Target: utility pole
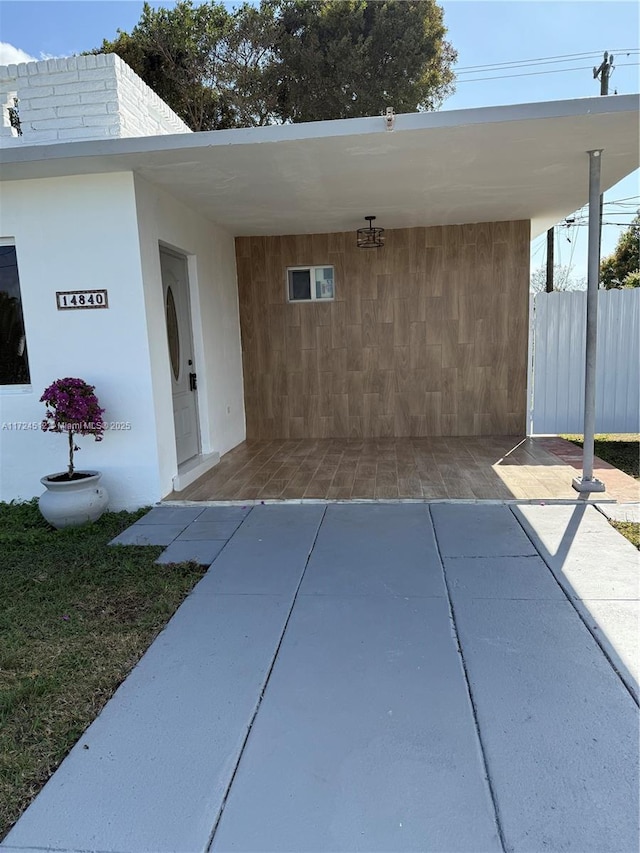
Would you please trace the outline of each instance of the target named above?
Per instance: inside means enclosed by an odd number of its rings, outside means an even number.
[[[546,292],[549,293],[553,292],[554,286],[554,234],[555,228],[553,227],[547,230],[547,248],[546,271]]]
[[[605,51],[603,56],[603,60],[598,68],[593,67],[593,75],[594,79],[600,79],[601,86],[600,91],[600,96],[607,96],[609,93],[609,81],[610,75],[614,67],[613,62],[614,56]],[[598,256],[599,262],[601,257],[601,247],[602,227],[604,196],[601,194],[599,205],[599,222],[598,245]]]
[[[593,76],[595,80],[599,77],[601,85],[600,95],[609,95],[609,80],[611,72],[614,68],[613,61],[614,57],[606,51],[604,53],[603,61],[598,68],[594,67],[593,70]]]

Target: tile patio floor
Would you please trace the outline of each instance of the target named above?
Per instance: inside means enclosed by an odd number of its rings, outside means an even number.
[[[495,500],[578,499],[570,484],[581,464],[580,450],[562,439],[502,437],[417,438],[356,440],[335,439],[315,440],[276,440],[264,442],[246,442],[225,455],[216,467],[182,491],[169,494],[164,500],[191,501],[247,501],[277,499],[315,499],[338,500],[363,499],[491,499]],[[595,474],[606,482],[608,492],[597,495],[598,500],[636,501],[640,499],[639,483],[598,459]],[[583,499],[594,501],[595,495]]]

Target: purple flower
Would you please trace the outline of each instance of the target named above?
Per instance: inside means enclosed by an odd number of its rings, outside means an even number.
[[[92,435],[97,442],[102,440],[105,427],[102,417],[105,410],[100,407],[95,391],[95,387],[78,378],[67,377],[57,380],[46,388],[40,400],[46,404],[46,414],[42,424],[42,430],[63,433],[69,435],[70,458],[68,470],[69,478],[73,473],[73,452],[78,449],[73,440],[73,435]]]

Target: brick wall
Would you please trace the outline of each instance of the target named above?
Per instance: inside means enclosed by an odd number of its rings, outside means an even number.
[[[97,139],[147,136],[191,132],[186,124],[115,54],[80,56],[0,67],[0,106],[3,112],[0,127],[0,147]],[[17,97],[21,136],[11,125],[9,110]]]

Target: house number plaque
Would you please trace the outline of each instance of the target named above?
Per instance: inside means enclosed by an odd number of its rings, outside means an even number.
[[[83,290],[63,292],[56,292],[57,310],[91,309],[108,308],[108,296],[106,288],[96,290]]]

